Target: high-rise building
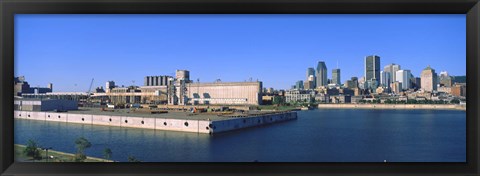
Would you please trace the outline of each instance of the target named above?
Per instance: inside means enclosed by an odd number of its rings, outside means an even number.
[[[332,84],[336,84],[339,85],[341,84],[340,77],[341,77],[340,74],[340,69],[332,69]]]
[[[396,81],[400,82],[402,86],[401,88],[404,90],[406,90],[410,88],[410,78],[411,74],[410,70],[398,70],[396,73]]]
[[[317,87],[315,86],[316,82],[315,69],[313,68],[309,68],[307,69],[306,78],[306,82],[311,81],[313,81],[312,85],[309,86]],[[314,78],[313,79],[313,80],[310,79]]]
[[[380,57],[375,55],[371,55],[373,56],[369,56],[365,57],[365,81],[368,81],[374,79],[378,82],[380,81]]]
[[[390,72],[382,71],[380,73],[380,85],[382,85],[382,87],[388,87],[386,88],[390,87],[390,83],[392,82],[391,79],[391,74]]]
[[[316,75],[316,85],[317,87],[326,86],[328,85],[327,73],[327,69],[326,65],[324,61],[319,61],[317,66]]]
[[[397,94],[401,92],[402,90],[402,83],[401,83],[397,81],[393,82],[392,81],[391,88],[392,92],[397,93]]]
[[[302,80],[300,80],[296,82],[295,87],[297,89],[304,89],[304,85]]]
[[[437,90],[437,84],[436,79],[437,81],[437,74],[434,72],[436,71],[429,66],[428,65],[421,73],[421,89],[424,89],[422,90],[432,92],[436,90]]]
[[[384,67],[384,72],[386,72],[390,73],[391,78],[389,83],[397,81],[396,80],[396,72],[399,70],[401,70],[401,66],[393,63],[391,64],[390,64]]]
[[[420,77],[416,77],[415,80],[416,89],[420,89],[421,87],[421,78]]]
[[[107,80],[106,85],[105,89],[106,87],[106,92],[110,92],[111,89],[115,88],[115,82],[113,81],[108,81]]]
[[[452,85],[452,77],[447,74],[449,73],[445,71],[441,71],[443,72],[440,72],[439,79],[440,86],[451,87]]]

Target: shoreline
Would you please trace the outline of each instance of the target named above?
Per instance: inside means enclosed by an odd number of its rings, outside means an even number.
[[[73,158],[75,155],[71,153],[62,152],[54,150],[49,150],[49,155],[56,156],[54,157],[60,158],[60,157],[64,159],[66,158],[69,159],[73,159]],[[87,155],[87,160],[86,158],[85,162],[115,162],[112,160],[107,160],[105,159],[88,156]],[[16,150],[23,150],[27,146],[19,144],[14,144],[15,151]],[[41,154],[43,157],[46,153],[46,151],[40,149]],[[23,156],[15,156],[15,159],[25,157]],[[62,161],[58,161],[53,160],[48,162],[60,162]],[[39,161],[34,161],[37,162],[44,162],[43,159]],[[66,161],[69,162],[75,162],[73,161]],[[29,162],[27,161],[21,161],[24,162]]]
[[[459,105],[443,104],[320,104],[316,107],[319,109],[385,109],[406,110],[457,110],[466,111],[466,106]]]

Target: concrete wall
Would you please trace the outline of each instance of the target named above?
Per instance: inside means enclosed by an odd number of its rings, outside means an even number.
[[[257,116],[253,117],[233,117],[231,119],[216,121],[196,120],[176,119],[154,118],[120,116],[98,115],[65,113],[47,112],[25,111],[14,111],[14,118],[37,120],[42,120],[60,122],[74,123],[111,126],[135,128],[154,129],[158,130],[177,131],[201,133],[215,133],[222,132],[256,126],[274,123],[280,121],[292,120],[297,118],[296,112],[291,112]]]
[[[450,110],[459,109],[458,105],[432,104],[320,104],[319,103],[318,108],[328,108],[333,109],[337,108],[342,109],[344,108],[349,109],[440,109],[438,110],[445,109]]]
[[[50,112],[46,112],[46,118],[44,118],[48,121],[63,122],[67,122],[67,119],[68,113],[60,113]]]
[[[78,114],[68,114],[67,122],[72,123],[91,124],[92,124],[92,115]]]
[[[229,131],[234,130],[263,125],[270,124],[278,122],[291,120],[296,119],[297,119],[297,115],[296,112],[285,112],[287,113],[270,114],[266,115],[262,115],[253,117],[239,118],[232,117],[232,119],[228,120],[217,121],[213,121],[212,124],[211,132],[214,133]]]

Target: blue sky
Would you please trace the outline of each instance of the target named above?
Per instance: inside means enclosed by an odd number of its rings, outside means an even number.
[[[22,14],[15,16],[15,76],[24,75],[31,86],[45,87],[50,82],[54,84],[54,91],[87,91],[93,77],[94,87],[105,86],[106,81],[113,80],[119,85],[143,85],[144,75],[173,75],[176,69],[185,69],[190,70],[191,79],[203,82],[212,82],[220,78],[223,82],[242,81],[250,79],[263,81],[264,87],[273,87],[277,89],[288,89],[298,80],[305,80],[307,67],[316,67],[318,61],[326,61],[329,79],[331,77],[331,70],[337,67],[341,69],[341,83],[353,76],[362,77],[364,72],[364,56],[375,54],[381,56],[381,67],[391,63],[401,64],[402,69],[410,69],[415,76],[419,76],[422,69],[429,65],[438,72],[447,71],[452,75],[466,75],[466,19],[464,14],[452,15],[32,15]]]

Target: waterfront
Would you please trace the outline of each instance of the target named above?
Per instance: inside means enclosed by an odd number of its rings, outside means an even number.
[[[155,130],[74,124],[19,119],[15,119],[15,143],[25,144],[28,139],[34,139],[40,144],[58,151],[75,153],[74,140],[82,135],[92,143],[92,147],[86,150],[87,155],[101,158],[104,148],[111,148],[113,153],[112,159],[118,161],[127,161],[128,156],[134,156],[141,161],[150,162],[179,162],[183,161],[222,162],[250,162],[256,160],[263,162],[277,161],[282,162],[382,162],[386,160],[390,162],[464,162],[466,158],[466,115],[465,111],[403,110],[362,110],[330,109],[318,110],[299,111],[298,120],[213,135]]]

